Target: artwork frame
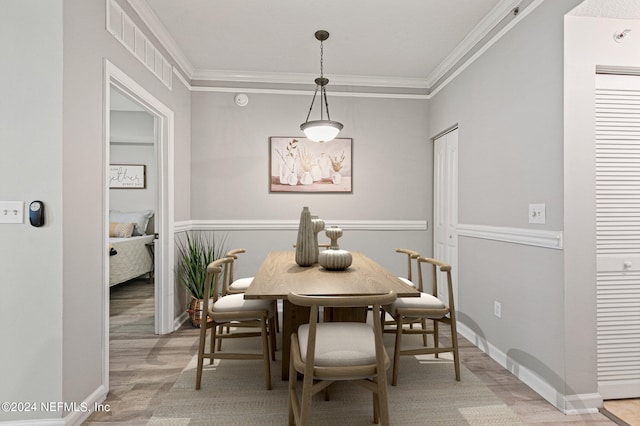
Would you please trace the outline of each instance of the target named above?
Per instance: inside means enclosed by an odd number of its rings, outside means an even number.
[[[332,141],[321,143],[315,142],[303,137],[274,137],[269,137],[269,193],[352,193],[353,159],[352,151],[353,147],[353,138],[336,138]]]
[[[110,164],[109,169],[109,189],[146,189],[146,165],[142,164]]]

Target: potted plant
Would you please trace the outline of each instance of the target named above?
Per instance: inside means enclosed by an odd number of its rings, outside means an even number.
[[[187,290],[191,297],[188,308],[193,326],[199,327],[202,317],[202,302],[206,279],[206,271],[208,264],[213,261],[224,257],[227,251],[226,244],[226,235],[219,239],[214,232],[196,231],[198,232],[186,232],[184,239],[177,240],[178,260],[178,277]],[[213,294],[214,289],[210,289],[210,294]]]

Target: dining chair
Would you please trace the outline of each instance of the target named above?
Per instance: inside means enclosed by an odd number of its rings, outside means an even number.
[[[245,299],[243,294],[232,294],[224,296],[218,296],[218,289],[221,284],[221,279],[225,266],[229,265],[232,259],[226,257],[212,262],[208,265],[204,292],[203,307],[203,316],[201,326],[198,353],[196,384],[196,390],[200,390],[204,358],[208,358],[211,365],[214,359],[262,359],[264,363],[265,375],[265,383],[267,390],[271,389],[270,357],[275,359],[274,306],[273,301],[259,299],[251,300]],[[257,353],[216,351],[215,345],[216,339],[231,338],[256,337],[261,336],[262,342],[262,353]],[[216,332],[219,326],[232,325],[234,331],[225,334]],[[207,332],[211,328],[209,352],[205,352]],[[249,326],[255,330],[247,330],[236,325]],[[256,332],[255,328],[261,330]]]
[[[238,255],[246,252],[246,249],[242,248],[234,249],[228,251],[225,256],[231,258],[232,260],[228,269],[228,278],[224,280],[226,284],[223,289],[224,294],[233,294],[244,293],[250,285],[254,277],[248,277],[240,278],[236,279],[234,275],[235,267],[235,262],[238,258]]]
[[[223,272],[223,278],[222,293],[223,295],[236,294],[243,294],[250,286],[254,278],[253,276],[240,278],[235,279],[235,263],[238,258],[238,255],[246,252],[246,249],[242,248],[236,248],[228,251],[224,256],[233,259],[228,265]],[[279,332],[279,323],[278,316],[276,313],[275,318],[275,330]],[[222,344],[222,340],[218,339],[218,350],[221,350]],[[219,333],[223,332],[222,327],[219,327]],[[274,308],[277,309],[277,305],[274,300]],[[229,326],[227,326],[227,332],[229,332]]]
[[[419,297],[408,297],[398,298],[392,303],[384,306],[384,310],[392,316],[396,323],[393,367],[392,374],[392,386],[397,385],[400,356],[408,355],[433,354],[437,357],[439,353],[449,352],[453,353],[456,380],[460,381],[460,370],[454,299],[450,265],[438,260],[421,256],[417,258],[418,285],[421,292]],[[421,334],[425,340],[427,334],[434,334],[434,347],[424,347],[402,350],[402,334]],[[438,297],[438,287],[437,283],[438,271],[444,272],[447,280],[447,303],[442,302]],[[425,263],[431,265],[432,272],[431,277],[432,286],[430,294],[423,291],[423,280],[422,267]],[[451,345],[441,346],[439,335],[439,322],[449,325],[451,333]],[[433,320],[433,331],[426,330],[424,326],[420,329],[403,327],[406,323],[416,319]]]
[[[382,312],[381,306],[392,303],[396,298],[394,291],[386,294],[359,296],[309,296],[292,293],[288,294],[288,299],[292,304],[310,308],[309,323],[301,325],[291,336],[291,349],[289,383],[289,425],[309,425],[311,420],[311,401],[314,394],[324,390],[336,381],[351,381],[373,392],[373,414],[375,423],[389,424],[389,413],[387,399],[387,377],[386,372],[390,365],[390,361],[382,341],[382,325],[377,318]],[[358,307],[367,308],[373,307],[373,324],[357,322],[318,322],[319,308]],[[299,397],[296,378],[298,373],[303,374],[301,395]]]
[[[413,250],[402,248],[397,248],[394,250],[398,253],[405,254],[407,257],[407,277],[399,277],[402,281],[411,286],[416,288],[416,285],[413,280],[412,268],[413,260],[421,256],[419,253]]]
[[[414,281],[413,274],[413,260],[417,265],[417,259],[421,256],[418,252],[410,249],[402,248],[396,248],[395,251],[402,254],[406,255],[407,259],[407,272],[406,277],[397,276],[406,284],[415,288],[419,287],[417,283]],[[409,328],[413,329],[416,324],[419,324],[422,328],[422,330],[427,330],[426,325],[426,319],[422,318],[415,318],[405,322],[404,324],[408,324]],[[391,328],[391,327],[396,325],[396,321],[391,318],[385,318],[384,326],[385,325],[384,333],[395,333],[395,327]],[[427,335],[433,333],[430,331],[426,331],[423,335],[423,345],[427,347]],[[422,289],[418,288],[421,292]]]

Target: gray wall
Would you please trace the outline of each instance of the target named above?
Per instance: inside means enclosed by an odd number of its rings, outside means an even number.
[[[459,122],[459,223],[562,231],[563,227],[563,78],[563,15],[580,1],[563,2],[545,2],[503,37],[480,58],[433,98],[430,106],[429,125],[436,132]],[[501,242],[461,237],[459,244],[459,319],[518,364],[529,369],[561,394],[594,392],[593,382],[589,385],[566,383],[565,338],[565,308],[563,251]],[[547,225],[528,225],[528,203],[546,203]],[[502,302],[502,318],[493,317],[493,300]],[[583,359],[572,359],[573,363],[580,364]]]
[[[301,137],[299,126],[306,116],[311,96],[280,94],[249,94],[249,104],[244,107],[235,106],[233,93],[192,92],[192,138],[191,203],[192,219],[205,221],[218,220],[298,220],[303,206],[308,206],[312,213],[333,224],[341,225],[340,221],[356,220],[387,221],[410,220],[429,221],[429,230],[415,231],[345,230],[342,247],[351,250],[361,250],[395,270],[402,271],[402,258],[392,252],[397,246],[409,246],[426,254],[431,252],[432,145],[426,119],[429,105],[426,100],[392,99],[334,96],[328,90],[332,118],[345,124],[339,137],[353,138],[353,194],[309,194],[269,193],[269,136]],[[239,273],[254,274],[268,250],[288,250],[295,241],[295,232],[268,229],[259,234],[246,231],[230,232],[229,241],[233,246],[243,245],[249,251],[238,265]]]
[[[90,396],[104,393],[102,371],[104,362],[102,358],[105,296],[103,278],[104,268],[108,267],[104,251],[105,243],[102,233],[107,207],[102,204],[105,187],[102,174],[107,142],[103,141],[104,97],[104,58],[108,59],[175,112],[175,153],[173,166],[175,170],[176,221],[190,218],[189,192],[190,93],[175,76],[172,90],[168,89],[105,30],[105,2],[99,1],[66,0],[64,5],[64,100],[62,165],[64,190],[63,197],[63,306],[64,326],[62,383],[54,384],[62,393],[43,399],[48,400],[81,401]],[[39,386],[39,375],[22,377],[24,382]],[[32,362],[24,358],[24,363],[31,366]]]
[[[63,64],[62,47],[63,33],[61,0],[15,0],[2,2],[0,18],[0,49],[4,66],[0,67],[1,94],[0,105],[0,201],[25,201],[25,213],[29,202],[39,199],[45,203],[46,223],[42,228],[31,227],[28,222],[21,224],[0,224],[0,316],[2,349],[0,353],[0,401],[62,401],[63,326],[62,213],[63,188],[62,183],[62,115],[63,103],[62,85]],[[24,419],[24,414],[2,411],[0,421]],[[28,415],[33,418],[61,417],[61,413],[36,412]]]

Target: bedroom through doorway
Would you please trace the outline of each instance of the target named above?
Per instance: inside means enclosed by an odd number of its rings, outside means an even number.
[[[112,224],[134,223],[140,234],[145,228],[148,240],[144,242],[147,260],[152,256],[151,270],[135,277],[138,282],[141,277],[151,287],[153,304],[153,321],[149,328],[152,334],[167,334],[176,330],[175,303],[175,279],[173,275],[174,253],[174,176],[173,172],[174,112],[138,83],[109,61],[105,59],[104,63],[103,170],[104,187],[103,198],[103,225],[104,247],[102,307],[103,306],[102,386],[108,393],[109,387],[110,355],[110,275],[110,260],[120,254],[110,255],[109,240]],[[153,139],[143,135],[134,136],[118,134],[115,130],[112,139],[112,94],[116,98],[120,96],[142,108],[137,112],[149,115],[153,120]],[[153,154],[147,157],[119,159],[117,151],[125,146],[141,150],[144,144],[153,146]],[[140,202],[134,194],[150,186],[154,187],[145,204],[133,204]],[[117,188],[126,195],[114,198],[119,205],[111,204],[113,185],[117,186],[130,185],[131,189]],[[120,142],[119,147],[112,153],[111,140]],[[126,289],[127,281],[115,285]],[[149,283],[149,271],[154,279]],[[126,236],[130,231],[120,229]],[[126,165],[127,171],[117,168]],[[118,214],[114,214],[109,210],[118,210]],[[140,257],[145,252],[138,250]],[[119,252],[118,246],[114,251]]]
[[[148,292],[155,298],[154,284],[155,270],[156,217],[158,193],[158,131],[156,118],[131,97],[112,86],[110,90],[109,121],[109,166],[108,170],[109,214],[109,279],[110,297],[125,297],[130,292],[134,294],[136,286],[145,285],[149,286]],[[149,335],[156,333],[153,319],[147,326]],[[129,309],[136,310],[135,305]]]

